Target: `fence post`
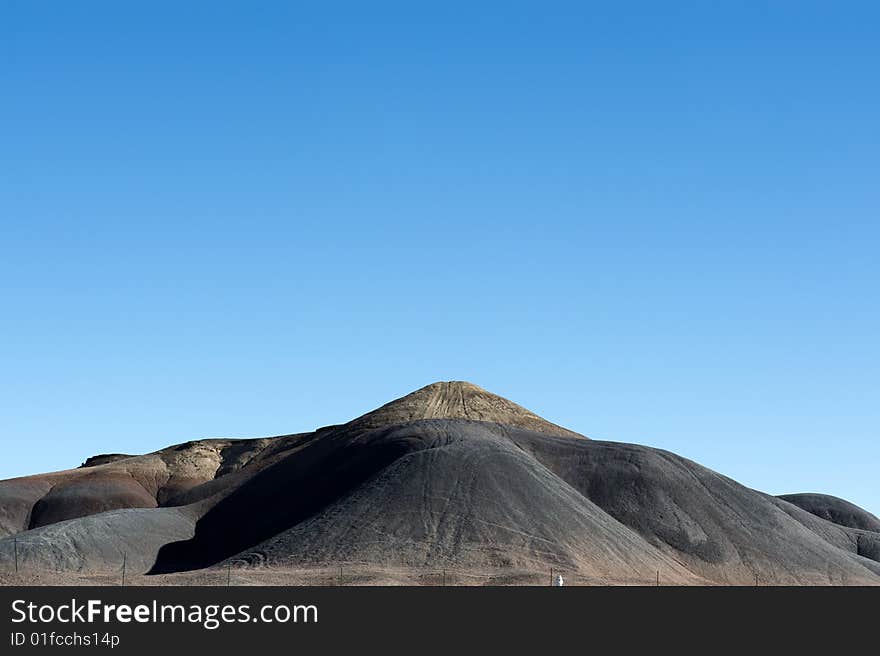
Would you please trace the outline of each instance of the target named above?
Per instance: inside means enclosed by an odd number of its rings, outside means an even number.
[[[656,586],[660,587],[659,586],[660,584],[660,573],[658,569],[656,576]]]
[[[227,582],[226,584],[228,588],[230,586],[231,576],[231,564],[230,562],[227,566]]]
[[[123,555],[122,575],[122,579],[121,586],[124,587],[125,585],[126,568],[127,560],[127,555],[125,552]]]
[[[550,585],[552,588],[553,584],[553,569],[551,566],[550,571]]]
[[[14,553],[15,571],[17,575],[19,571],[18,557],[17,542],[17,537],[14,537]]]
[[[446,571],[444,568],[443,573],[443,585],[445,588],[446,584]]]
[[[342,568],[340,565],[339,570],[338,586],[342,586]]]

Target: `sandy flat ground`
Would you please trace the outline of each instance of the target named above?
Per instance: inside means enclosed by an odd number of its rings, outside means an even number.
[[[399,568],[359,568],[342,566],[330,568],[288,569],[210,569],[191,572],[147,576],[126,574],[126,586],[282,586],[428,586],[547,586],[550,582],[551,573],[501,570],[479,572],[456,570],[419,571]],[[21,585],[26,586],[118,586],[123,583],[120,571],[95,574],[24,572],[0,572],[0,585],[9,586]],[[609,580],[592,578],[562,571],[566,585],[585,586],[599,586],[656,585],[657,580]]]

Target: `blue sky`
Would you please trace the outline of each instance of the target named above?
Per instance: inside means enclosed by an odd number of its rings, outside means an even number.
[[[769,493],[820,491],[846,497],[878,514],[880,319],[877,302],[880,189],[880,48],[876,2],[480,3],[135,3],[4,2],[0,8],[0,413],[1,477],[65,468],[99,452],[142,452],[200,437],[278,435],[341,422],[434,380],[468,379],[589,436],[668,448]]]

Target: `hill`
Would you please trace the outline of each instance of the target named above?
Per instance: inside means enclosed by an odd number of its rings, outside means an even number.
[[[460,573],[495,571],[536,574],[552,567],[585,580],[610,583],[647,582],[661,574],[665,583],[691,584],[880,584],[880,532],[873,516],[845,501],[805,494],[776,499],[674,454],[644,446],[591,440],[545,420],[522,407],[466,382],[432,384],[349,422],[308,433],[252,440],[199,440],[141,456],[100,456],[79,469],[0,482],[1,526],[15,536],[0,540],[0,558],[9,564],[15,548],[24,567],[90,573],[113,570],[124,552],[131,571],[181,575],[219,567],[258,572],[320,569],[344,565],[350,568],[452,569]]]

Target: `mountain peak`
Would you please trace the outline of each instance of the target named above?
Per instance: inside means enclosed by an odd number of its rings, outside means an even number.
[[[438,381],[414,391],[352,421],[351,426],[361,428],[375,428],[423,419],[461,419],[501,423],[547,434],[583,438],[583,436],[548,421],[512,401],[492,393],[472,383],[464,381]]]

